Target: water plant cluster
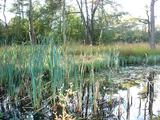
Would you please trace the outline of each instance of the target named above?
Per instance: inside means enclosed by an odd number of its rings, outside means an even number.
[[[31,43],[28,44],[24,43],[20,46],[13,44],[10,48],[10,46],[1,46],[0,63],[0,85],[1,101],[7,98],[7,102],[12,102],[19,103],[23,101],[28,101],[28,103],[33,110],[33,116],[39,112],[44,114],[50,110],[55,119],[63,118],[62,119],[81,117],[89,117],[91,118],[98,113],[98,104],[102,97],[100,92],[105,92],[103,89],[103,84],[104,80],[100,80],[94,77],[95,72],[99,72],[103,69],[109,69],[109,79],[110,99],[109,105],[113,106],[112,91],[112,87],[111,74],[113,70],[118,71],[120,66],[125,66],[129,64],[139,64],[156,63],[160,62],[160,59],[158,55],[148,55],[147,53],[143,56],[125,56],[122,49],[118,47],[114,48],[112,46],[105,48],[102,46],[84,46],[78,49],[75,47],[68,46],[64,46],[54,42],[55,40],[52,34],[49,38],[43,39],[41,43],[34,45]],[[90,75],[89,80],[85,80],[86,73]],[[46,109],[45,109],[48,104],[50,106]],[[27,105],[22,106],[25,108]]]
[[[99,94],[100,82],[94,78],[94,71],[98,72],[102,69],[110,69],[114,67],[118,70],[119,66],[118,60],[119,50],[117,49],[111,50],[110,48],[108,52],[102,51],[98,51],[94,54],[92,50],[92,46],[86,47],[84,52],[77,56],[74,52],[71,54],[66,50],[70,49],[56,44],[54,42],[53,36],[45,40],[37,45],[30,44],[26,46],[24,42],[21,46],[13,45],[9,49],[7,46],[3,46],[1,50],[0,61],[0,89],[2,98],[6,99],[7,97],[7,102],[14,102],[18,103],[22,101],[29,101],[30,104],[34,112],[31,114],[35,114],[47,106],[42,103],[47,103],[51,105],[48,110],[52,110],[52,114],[53,112],[56,119],[61,118],[69,117],[73,118],[77,116],[68,116],[73,112],[82,113],[82,108],[83,102],[89,105],[91,111],[90,111],[85,115],[90,115],[93,113],[97,113],[97,107],[98,109],[97,100],[101,98],[99,98]],[[90,73],[90,79],[88,82],[88,90],[87,101],[84,101],[84,78],[86,73]],[[76,106],[68,105],[71,103]]]

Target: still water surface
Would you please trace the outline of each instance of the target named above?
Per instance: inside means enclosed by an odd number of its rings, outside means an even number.
[[[120,107],[121,109],[121,119],[139,120],[150,119],[150,117],[154,118],[155,117],[159,115],[160,109],[160,67],[158,66],[147,66],[149,67],[144,66],[140,66],[134,67],[136,66],[129,66],[131,67],[122,68],[119,72],[119,73],[113,75],[112,78],[113,82],[115,83],[117,82],[119,86],[121,86],[120,90],[119,88],[117,94],[113,94],[116,96],[119,96],[123,98],[124,99],[124,103],[122,103]],[[152,98],[150,99],[149,93],[148,94],[148,98],[147,95],[147,86],[149,82],[149,84],[148,88],[151,84],[151,81],[149,81],[149,74],[154,71],[154,80],[153,80],[151,88],[153,88],[153,93],[154,91],[153,97],[153,101]],[[127,96],[129,93],[129,99],[130,107],[128,112],[127,110]],[[118,106],[114,109],[113,113],[117,116],[118,116],[118,113],[117,113],[119,106]],[[152,107],[150,103],[152,99],[153,102]],[[127,88],[129,90],[123,90],[123,88]],[[130,83],[129,86],[131,87],[128,87],[128,83]],[[152,113],[150,110],[148,109],[152,109]],[[151,92],[149,90],[148,91],[148,92]],[[150,115],[148,114],[151,114],[151,117]],[[143,116],[147,115],[146,116],[146,117]]]
[[[106,70],[102,70],[102,71],[94,74],[95,81],[100,81],[98,107],[98,114],[92,116],[94,117],[90,118],[92,117],[85,117],[90,115],[92,111],[90,105],[87,103],[88,89],[90,91],[90,87],[89,89],[86,81],[89,81],[89,74],[84,80],[84,84],[83,86],[84,90],[82,94],[83,96],[82,115],[76,115],[80,118],[90,119],[109,120],[119,119],[124,120],[128,119],[133,120],[144,120],[144,119],[148,120],[148,119],[157,117],[160,113],[160,66],[130,66],[126,67],[122,67],[117,73],[114,69],[110,72]],[[6,100],[7,102],[7,98],[0,101],[0,118],[5,119],[16,118],[25,119],[29,118],[30,119],[44,119],[46,120],[53,119],[53,115],[50,111],[39,113],[32,115],[33,112],[29,107],[27,112],[21,107],[25,106],[25,103],[19,103],[15,104],[5,103]],[[75,107],[76,109],[75,102],[77,98],[73,98],[72,102],[68,106],[70,112],[75,112]],[[149,76],[151,73],[153,73],[152,79],[154,77],[153,82],[151,79],[151,82]],[[45,109],[49,109],[50,105],[45,105],[47,106],[43,108]],[[109,104],[111,99],[112,101],[112,105]],[[46,104],[45,101],[44,104]]]

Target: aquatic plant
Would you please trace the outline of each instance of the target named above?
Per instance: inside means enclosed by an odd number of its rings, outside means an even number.
[[[160,60],[160,56],[150,56],[152,52],[148,52],[147,57],[139,56],[142,53],[134,54],[135,50],[132,51],[132,56],[128,56],[127,50],[124,54],[124,48],[113,48],[113,46],[107,46],[107,48],[104,46],[74,46],[72,47],[69,45],[65,48],[58,43],[58,45],[53,42],[59,38],[52,37],[57,35],[54,33],[48,38],[44,38],[42,42],[37,45],[30,43],[27,45],[24,43],[20,46],[14,44],[13,46],[2,46],[1,50],[0,59],[0,87],[1,91],[5,91],[10,99],[17,102],[22,98],[26,98],[30,100],[34,110],[36,114],[42,107],[41,103],[47,99],[47,103],[52,105],[51,109],[54,111],[57,110],[60,104],[62,108],[62,114],[61,118],[65,118],[65,115],[67,115],[68,110],[66,99],[68,100],[73,97],[73,95],[66,93],[75,91],[74,96],[76,98],[76,111],[82,114],[83,102],[85,101],[92,117],[93,113],[94,114],[98,113],[98,103],[100,91],[102,85],[100,80],[94,77],[94,73],[99,73],[103,69],[107,69],[110,71],[109,74],[110,102],[110,106],[114,105],[113,104],[112,87],[111,72],[113,72],[113,68],[118,71],[120,69],[120,65],[125,66],[128,64],[141,64],[142,62],[147,63],[158,63]],[[87,101],[84,100],[84,86],[85,76],[88,72],[90,76],[87,85],[88,85],[87,92]],[[125,56],[118,56],[120,55],[127,55]],[[69,84],[72,83],[72,86]],[[128,50],[128,48],[125,49]]]

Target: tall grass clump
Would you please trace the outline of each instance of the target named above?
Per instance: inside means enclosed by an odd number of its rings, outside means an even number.
[[[103,69],[109,69],[114,68],[119,71],[120,60],[119,56],[120,52],[120,48],[113,48],[113,46],[101,46],[74,46],[72,47],[68,45],[65,48],[55,41],[59,40],[55,32],[47,38],[40,38],[38,39],[43,40],[36,45],[30,43],[27,45],[23,42],[21,46],[15,45],[9,47],[4,45],[1,49],[0,60],[0,77],[1,89],[5,91],[12,100],[16,100],[18,101],[22,98],[26,97],[32,104],[35,113],[41,109],[43,101],[47,101],[48,104],[51,104],[51,110],[56,111],[60,106],[64,119],[66,113],[63,111],[68,111],[67,108],[69,109],[68,104],[65,100],[67,101],[76,97],[76,111],[80,113],[82,112],[82,108],[84,104],[84,98],[83,100],[85,90],[84,85],[85,79],[85,75],[88,74],[90,75],[90,79],[88,81],[88,95],[87,95],[89,108],[94,114],[98,113],[98,107],[99,91],[101,84],[99,80],[93,77],[95,72],[99,72]],[[125,59],[124,57],[122,64],[123,66],[125,63]],[[74,94],[69,94],[74,92]],[[112,99],[112,93],[111,96]]]

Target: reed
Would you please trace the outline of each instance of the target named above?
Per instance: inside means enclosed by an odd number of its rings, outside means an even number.
[[[0,89],[2,93],[3,80],[2,77],[2,66],[1,59],[1,55],[0,58],[0,81],[1,83],[0,84],[1,88]]]
[[[111,72],[109,72],[109,79],[110,83],[109,81],[110,94],[110,108],[112,108],[112,102],[113,104],[112,98],[112,93],[113,95],[112,91],[113,93],[112,89],[113,91],[112,87],[111,74]]]
[[[90,95],[90,104],[96,104],[97,95],[93,93],[94,91],[98,91],[98,87],[96,87],[94,79],[94,69],[97,73],[102,68],[111,67],[111,62],[113,67],[115,63],[114,60],[114,56],[109,62],[107,61],[111,59],[108,57],[113,55],[111,49],[109,55],[105,51],[98,51],[92,46],[88,47],[90,48],[85,47],[85,51],[81,50],[81,54],[78,58],[76,54],[73,49],[72,52],[74,54],[69,54],[68,55],[69,51],[64,51],[62,46],[55,46],[53,37],[50,37],[50,39],[46,40],[51,42],[42,43],[38,45],[34,45],[30,44],[26,46],[23,43],[20,47],[15,45],[10,48],[4,46],[1,50],[2,50],[2,54],[0,56],[0,68],[1,78],[0,76],[1,82],[1,88],[6,87],[8,88],[8,92],[9,96],[13,99],[14,95],[16,100],[18,100],[18,96],[23,96],[23,91],[27,92],[31,101],[36,109],[40,109],[40,104],[43,99],[43,92],[46,92],[46,89],[51,90],[53,94],[53,105],[56,106],[56,97],[60,88],[62,88],[60,91],[61,94],[64,94],[64,90],[69,88],[67,82],[74,82],[75,91],[78,91],[78,99],[79,103],[78,111],[81,111],[82,105],[82,94],[83,88],[82,88],[84,76],[86,72],[92,71],[91,74],[91,89],[95,89]],[[51,83],[48,87],[43,90],[43,77],[47,73],[50,79]],[[74,76],[74,81],[70,78]],[[50,46],[46,45],[49,43]]]
[[[117,45],[96,46],[72,45],[67,45],[64,50],[64,46],[56,45],[56,41],[59,37],[55,38],[56,34],[54,33],[48,38],[44,38],[42,42],[37,45],[30,44],[25,46],[25,42],[20,46],[16,45],[8,46],[2,46],[0,50],[1,51],[0,58],[0,84],[1,90],[7,89],[8,96],[12,99],[15,98],[17,102],[21,95],[23,97],[27,95],[36,110],[41,108],[41,103],[45,97],[50,98],[53,104],[52,104],[55,108],[60,103],[63,107],[63,111],[67,111],[66,103],[63,97],[71,98],[70,95],[65,96],[67,94],[66,90],[74,91],[78,94],[74,94],[77,98],[77,111],[82,112],[83,104],[83,96],[84,88],[83,86],[85,78],[86,73],[90,74],[88,93],[88,107],[91,111],[91,117],[93,113],[98,113],[98,105],[97,101],[100,87],[102,82],[94,78],[94,73],[102,70],[103,69],[109,69],[109,74],[110,100],[110,104],[112,107],[112,93],[111,68],[116,68],[114,69],[119,70],[120,66],[125,66],[129,64],[154,63],[155,64],[160,62],[160,58],[158,54],[160,46],[156,48],[158,49],[154,51],[148,49],[148,47],[144,45],[145,51],[141,49],[137,52],[137,46],[141,47],[135,43],[131,48],[131,44],[119,44],[119,48]],[[67,113],[63,112],[62,118],[64,118]],[[71,88],[70,83],[74,83]],[[47,83],[45,80],[47,77]]]
[[[36,63],[35,58],[36,54],[35,56],[34,46],[32,44],[32,51],[31,55],[32,55],[29,59],[30,66],[31,76],[32,83],[33,95],[33,99],[34,105],[35,107],[38,102],[37,97],[36,84],[36,76],[35,78],[36,74],[36,67],[35,69],[36,65],[35,67]]]

